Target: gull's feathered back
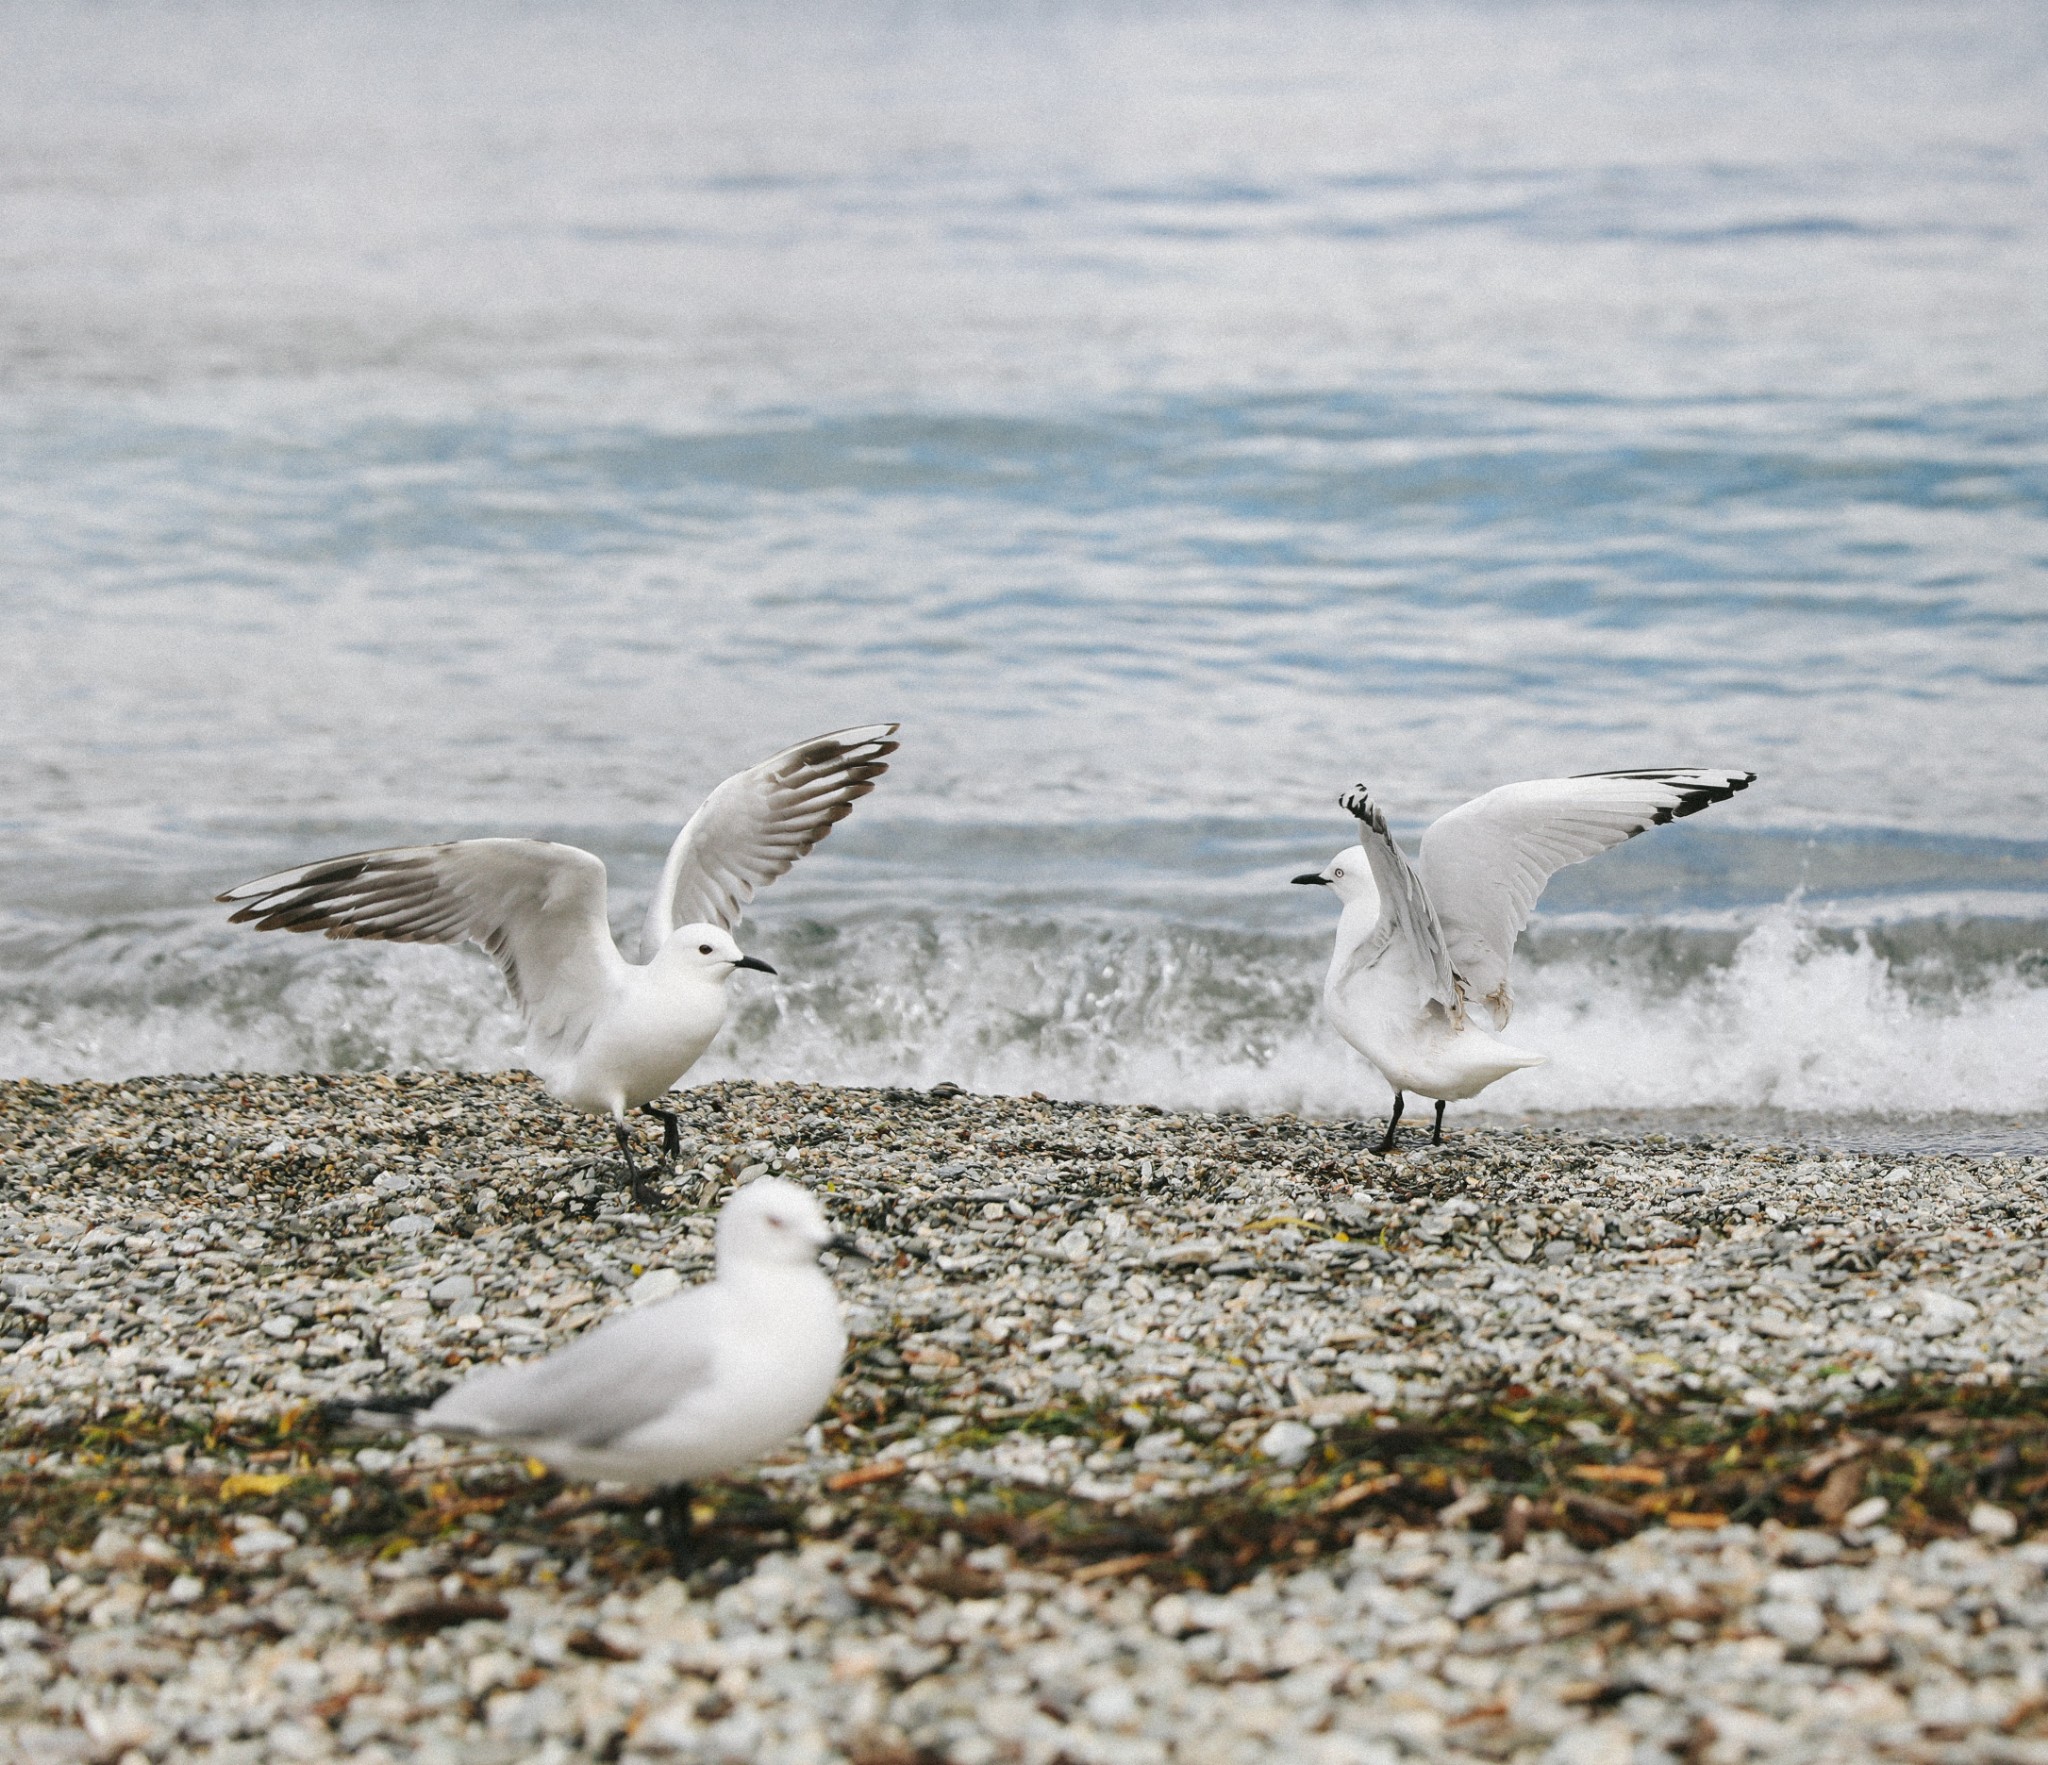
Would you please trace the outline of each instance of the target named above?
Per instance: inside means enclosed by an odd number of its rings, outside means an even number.
[[[684,826],[671,848],[644,922],[642,955],[650,958],[679,924],[710,923],[732,932],[757,890],[778,878],[827,835],[887,769],[883,758],[896,750],[897,722],[839,730],[792,746],[720,784]]]
[[[603,1450],[666,1413],[709,1385],[716,1372],[714,1350],[726,1306],[724,1293],[709,1283],[632,1311],[617,1314],[540,1362],[490,1367],[474,1373],[419,1416],[422,1425],[517,1442],[555,1442],[587,1451]]]
[[[1673,768],[1608,772],[1506,784],[1446,813],[1422,835],[1419,864],[1421,882],[1442,926],[1450,961],[1468,997],[1486,1005],[1495,1028],[1505,1028],[1513,1011],[1508,971],[1514,947],[1548,881],[1558,870],[1596,855],[1656,825],[1689,816],[1746,788],[1757,776],[1748,771]]]

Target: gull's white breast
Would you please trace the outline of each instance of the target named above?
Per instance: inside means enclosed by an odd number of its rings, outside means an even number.
[[[614,1113],[655,1099],[667,1092],[709,1047],[725,1021],[726,991],[722,984],[658,965],[619,965],[606,998],[579,1047],[554,1051],[529,1045],[529,1058],[549,1090],[572,1107],[593,1113]]]
[[[1376,901],[1361,901],[1346,907],[1324,989],[1324,1008],[1340,1034],[1381,1072],[1394,1089],[1452,1102],[1468,1099],[1507,1074],[1543,1062],[1544,1057],[1515,1049],[1469,1021],[1458,1027],[1442,1005],[1425,997],[1425,983],[1405,958],[1406,941],[1396,939],[1367,964],[1358,962],[1357,952],[1368,947],[1378,918]]]

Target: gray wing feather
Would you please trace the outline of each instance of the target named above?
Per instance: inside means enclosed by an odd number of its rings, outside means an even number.
[[[1422,880],[1392,838],[1381,810],[1371,801],[1366,787],[1360,784],[1339,800],[1360,824],[1360,845],[1364,849],[1380,899],[1380,918],[1360,953],[1383,951],[1396,938],[1406,941],[1410,961],[1423,992],[1423,1002],[1440,1002],[1456,1021],[1462,1021],[1462,999],[1442,928]]]
[[[586,1449],[602,1448],[652,1421],[713,1380],[715,1369],[706,1290],[700,1288],[615,1317],[537,1363],[482,1370],[449,1391],[418,1418],[421,1426],[449,1428],[495,1440],[570,1443]]]
[[[649,960],[678,924],[710,923],[732,932],[756,891],[778,878],[816,845],[888,769],[883,759],[899,746],[891,738],[900,725],[889,723],[836,731],[799,743],[722,782],[688,821],[672,845],[644,924],[642,957]]]
[[[230,923],[253,923],[258,930],[323,931],[328,938],[441,943],[476,942],[497,961],[532,1030],[547,1038],[578,1042],[619,958],[606,921],[606,875],[601,860],[579,848],[537,839],[484,839],[349,854],[237,885],[216,898],[237,908]]]

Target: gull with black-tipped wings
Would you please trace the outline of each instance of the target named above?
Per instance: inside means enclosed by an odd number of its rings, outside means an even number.
[[[1504,785],[1443,815],[1422,836],[1418,863],[1410,864],[1363,784],[1339,799],[1359,824],[1360,842],[1337,854],[1322,871],[1292,878],[1298,884],[1328,886],[1344,905],[1323,996],[1326,1012],[1343,1037],[1378,1069],[1395,1091],[1391,1118],[1376,1151],[1390,1151],[1409,1090],[1436,1100],[1433,1140],[1440,1144],[1445,1103],[1467,1099],[1514,1071],[1544,1063],[1546,1056],[1513,1047],[1491,1032],[1506,1029],[1514,1005],[1507,972],[1515,945],[1551,875],[1647,830],[1728,799],[1755,781],[1753,772],[1686,768],[1606,772]]]
[[[672,1163],[681,1145],[676,1117],[657,1103],[707,1050],[726,1018],[728,980],[740,968],[774,974],[768,963],[743,953],[732,936],[750,899],[812,849],[885,772],[898,724],[889,723],[834,731],[788,748],[720,783],[685,825],[672,845],[644,923],[639,963],[622,956],[609,930],[605,866],[595,855],[570,845],[532,838],[488,838],[358,853],[309,864],[241,884],[216,898],[237,908],[231,922],[345,939],[479,945],[498,962],[525,1023],[527,1062],[551,1094],[579,1111],[608,1116],[636,1200],[652,1199],[633,1157],[626,1116],[635,1107],[663,1121],[665,1157]]]

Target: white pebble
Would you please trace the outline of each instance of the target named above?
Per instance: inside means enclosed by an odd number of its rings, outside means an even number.
[[[1803,1600],[1770,1600],[1756,1607],[1756,1621],[1765,1630],[1793,1648],[1805,1648],[1818,1640],[1825,1630],[1824,1616],[1817,1604]]]
[[[1301,1463],[1316,1443],[1317,1435],[1314,1429],[1298,1421],[1282,1420],[1268,1428],[1257,1443],[1259,1453],[1281,1465],[1290,1467]]]
[[[1969,1527],[1974,1534],[1992,1543],[2003,1543],[2015,1536],[2019,1525],[2017,1517],[2009,1510],[1989,1502],[1978,1502],[1969,1515]]]
[[[443,1278],[432,1285],[428,1291],[429,1301],[436,1310],[447,1311],[475,1294],[475,1280],[467,1274],[455,1274]]]

